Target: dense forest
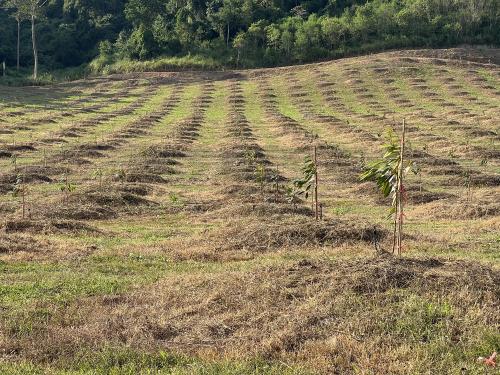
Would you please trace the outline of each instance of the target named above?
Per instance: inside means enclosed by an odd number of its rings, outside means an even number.
[[[249,67],[279,65],[306,62],[364,52],[406,47],[440,47],[461,44],[497,44],[500,40],[500,2],[495,0],[229,0],[40,0],[0,0],[0,58],[11,67],[16,65],[18,30],[19,23],[19,59],[21,66],[32,66],[34,62],[32,37],[34,28],[40,64],[47,69],[56,69],[86,65],[97,71],[118,61],[153,60],[158,57],[195,58],[226,66]]]

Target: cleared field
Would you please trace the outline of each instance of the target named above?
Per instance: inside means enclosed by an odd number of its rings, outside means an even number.
[[[500,67],[486,57],[473,61],[461,59],[460,50],[396,52],[288,68],[216,73],[150,73],[100,78],[43,88],[0,88],[0,373],[15,374],[49,373],[302,374],[484,374],[487,369],[475,360],[500,349],[500,135]],[[381,254],[376,248],[391,249],[391,222],[386,217],[390,202],[382,198],[373,183],[359,182],[362,166],[379,156],[387,127],[399,132],[404,118],[408,124],[408,156],[420,166],[420,173],[407,179],[406,244],[402,258]],[[317,223],[309,201],[288,202],[285,188],[300,175],[304,157],[318,147],[319,195],[325,218]]]

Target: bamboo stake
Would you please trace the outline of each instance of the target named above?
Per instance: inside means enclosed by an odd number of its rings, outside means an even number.
[[[396,211],[394,214],[395,216],[394,215],[393,239],[393,243],[392,252],[394,255],[396,247],[397,229],[398,217],[397,212],[397,208]],[[396,195],[396,199],[398,199],[397,197]],[[396,194],[397,196],[397,191]]]
[[[398,222],[397,239],[398,255],[401,255],[402,251],[403,222],[403,218],[404,214],[403,212],[404,208],[403,197],[403,180],[404,168],[403,164],[404,162],[405,140],[406,122],[403,118],[403,128],[401,141],[400,154],[400,159],[398,175],[398,180],[397,203],[397,216]]]
[[[276,171],[275,180],[276,178],[275,185],[276,183],[275,190],[275,199],[276,203],[278,203],[279,195],[279,168],[277,163],[276,166]]]
[[[24,175],[22,178],[21,184],[22,202],[22,218],[25,219],[26,203],[26,196],[25,198],[26,192],[25,180],[27,173],[27,168],[26,165],[24,171]]]
[[[317,150],[317,146],[314,146],[314,155],[315,175],[315,186],[314,190],[315,210],[315,219],[319,221],[319,212],[318,191],[318,185],[319,181],[318,174]]]

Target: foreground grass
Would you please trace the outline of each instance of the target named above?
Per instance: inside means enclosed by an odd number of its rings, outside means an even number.
[[[230,361],[204,360],[181,355],[170,354],[166,352],[150,353],[142,353],[125,348],[109,348],[99,352],[82,352],[80,358],[71,363],[61,364],[61,367],[43,366],[27,363],[12,364],[0,361],[0,373],[7,373],[13,375],[81,375],[87,374],[98,375],[137,375],[155,374],[188,375],[192,374],[217,375],[303,375],[313,374],[312,372],[300,367],[292,366],[281,363],[274,363],[258,359],[251,361]]]
[[[475,361],[477,357],[492,354],[500,345],[500,334],[494,324],[485,327],[483,320],[487,318],[479,307],[471,308],[471,295],[466,289],[453,286],[443,295],[427,290],[396,288],[368,295],[347,290],[327,292],[329,281],[323,286],[315,281],[330,276],[322,271],[322,267],[331,264],[333,270],[342,268],[342,263],[337,260],[314,260],[319,267],[312,280],[306,273],[295,279],[296,275],[284,273],[275,278],[266,272],[265,263],[272,266],[267,270],[285,270],[303,263],[291,260],[287,255],[266,260],[258,259],[254,262],[242,262],[234,267],[206,263],[177,269],[178,276],[171,275],[145,293],[155,289],[153,299],[162,299],[166,284],[178,289],[187,304],[180,307],[196,314],[193,331],[202,327],[209,311],[200,310],[196,303],[190,305],[188,295],[194,294],[210,296],[214,291],[206,288],[196,280],[221,280],[213,288],[218,291],[221,305],[232,305],[249,292],[263,295],[231,309],[234,319],[246,312],[254,302],[268,313],[273,326],[271,342],[280,347],[283,333],[286,345],[287,335],[300,340],[300,335],[310,335],[306,327],[316,326],[314,322],[331,316],[313,330],[318,338],[298,345],[296,354],[278,351],[266,359],[252,359],[253,355],[235,346],[231,355],[223,356],[217,355],[217,344],[209,341],[205,344],[189,341],[180,346],[181,352],[196,352],[196,357],[173,353],[180,352],[155,349],[156,344],[165,347],[176,346],[175,342],[159,341],[150,348],[141,350],[131,341],[132,348],[122,346],[115,339],[101,344],[100,331],[93,332],[99,345],[92,345],[77,338],[70,338],[62,331],[55,337],[45,339],[45,330],[52,326],[51,320],[59,321],[63,326],[72,325],[80,326],[88,313],[96,312],[113,325],[113,309],[99,312],[99,305],[85,306],[91,299],[80,306],[79,318],[61,315],[52,303],[44,315],[40,300],[35,315],[27,316],[26,323],[30,323],[40,331],[30,331],[40,340],[33,343],[37,350],[52,358],[49,365],[42,365],[46,360],[34,362],[0,362],[0,372],[11,374],[277,374],[308,374],[350,370],[361,374],[384,373],[419,374],[429,373],[456,374],[460,368],[468,374],[483,374],[485,369]],[[131,305],[117,306],[118,312],[127,307],[140,310],[143,317],[138,321],[125,320],[122,324],[137,324],[136,329],[145,329],[144,322],[173,322],[159,306],[155,306],[146,298],[139,307],[133,300],[143,294],[138,290],[129,296]],[[291,289],[287,292],[297,295],[284,307],[282,298],[266,291],[275,288],[269,283],[275,283],[286,292],[290,282],[304,283],[306,289]],[[364,285],[358,279],[356,288],[376,288],[377,279],[366,278]],[[248,279],[253,273],[260,280],[255,284],[249,282],[238,285],[238,281]],[[254,347],[252,351],[270,350],[265,340]],[[288,313],[284,315],[274,310],[274,305],[283,307]],[[54,340],[63,340],[65,345],[52,347]],[[97,329],[91,324],[80,328],[84,331]],[[461,281],[450,274],[450,280],[461,285]],[[303,322],[294,328],[295,316]],[[265,332],[271,328],[266,321],[262,328]],[[17,333],[29,339],[28,332]],[[74,339],[78,343],[77,350],[71,343]],[[179,303],[174,296],[170,304]],[[181,321],[190,317],[178,316]],[[243,325],[256,323],[241,321]],[[46,332],[49,337],[55,333]],[[281,327],[283,318],[286,325]]]

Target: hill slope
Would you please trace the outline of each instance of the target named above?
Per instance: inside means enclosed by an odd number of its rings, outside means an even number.
[[[465,368],[470,373],[483,373],[475,358],[487,356],[500,347],[499,325],[500,287],[498,232],[500,225],[499,161],[500,69],[495,63],[498,50],[479,51],[455,50],[394,52],[288,68],[219,72],[149,73],[111,76],[42,88],[0,88],[0,212],[3,218],[0,236],[1,281],[0,372],[58,372],[66,371],[138,373],[156,369],[165,373],[375,373],[379,374],[456,373]],[[372,183],[358,182],[363,164],[379,156],[387,127],[399,132],[404,118],[408,125],[408,157],[420,164],[421,174],[408,177],[405,252],[401,260],[374,250],[391,248],[391,224],[386,218],[389,202],[381,198]],[[285,188],[300,175],[304,157],[318,147],[319,189],[325,219],[315,222],[309,201],[289,203]]]

